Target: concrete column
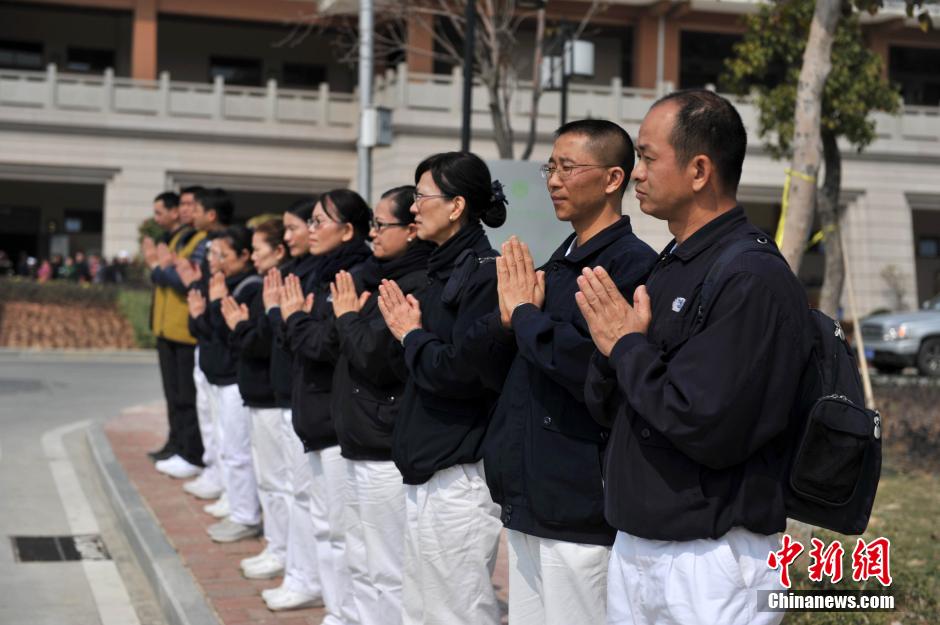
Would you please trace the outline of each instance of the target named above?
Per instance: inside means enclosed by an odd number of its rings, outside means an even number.
[[[658,17],[650,15],[643,15],[637,20],[634,30],[633,79],[633,87],[651,89],[656,88],[657,62]]]
[[[132,38],[132,77],[138,79],[155,80],[157,76],[157,23],[156,0],[136,0],[133,19]]]
[[[138,252],[137,231],[138,225],[151,215],[153,197],[165,188],[166,174],[163,169],[153,168],[128,167],[119,172],[105,184],[103,215],[103,254],[110,259],[124,250],[132,256]]]

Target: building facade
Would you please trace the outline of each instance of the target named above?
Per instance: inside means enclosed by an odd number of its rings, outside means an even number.
[[[292,198],[338,186],[355,186],[358,114],[355,68],[341,62],[347,37],[342,20],[317,16],[317,3],[306,0],[34,0],[0,3],[0,249],[42,256],[57,252],[99,251],[108,256],[137,249],[137,227],[149,215],[154,194],[195,183],[228,188],[234,193],[239,216],[281,211]],[[905,103],[898,116],[877,115],[877,140],[860,155],[844,149],[843,177],[844,229],[859,313],[896,306],[899,293],[910,308],[940,289],[940,33],[923,34],[900,10],[890,8],[865,22],[867,44],[884,57],[887,77],[901,87]],[[595,43],[594,75],[570,83],[567,118],[602,117],[614,120],[634,135],[652,100],[671,89],[714,85],[732,45],[744,30],[741,17],[756,8],[752,2],[731,0],[675,2],[613,1],[595,15],[582,37]],[[436,57],[434,37],[414,24],[407,32],[407,50],[377,58],[376,103],[392,110],[393,144],[373,150],[373,194],[412,180],[414,166],[427,154],[460,146],[461,71]],[[738,104],[752,137],[739,195],[754,220],[771,232],[776,225],[786,163],[774,160],[760,147],[754,107],[742,100]],[[485,88],[479,84],[474,92],[472,149],[488,160],[497,158]],[[548,91],[541,99],[533,160],[547,157],[560,111],[560,94]],[[514,90],[510,114],[520,153],[529,121],[531,81],[519,80]],[[641,236],[657,248],[670,239],[664,224],[643,216],[629,199],[625,204]],[[550,21],[579,21],[587,2],[548,3]],[[822,254],[811,249],[800,273],[811,292],[820,285]],[[534,44],[530,26],[522,25],[517,50],[522,76]]]

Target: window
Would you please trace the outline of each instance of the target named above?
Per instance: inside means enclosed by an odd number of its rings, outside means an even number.
[[[937,106],[940,102],[940,74],[937,70],[940,65],[940,49],[926,49],[892,46],[889,51],[889,80],[900,85],[904,102],[910,105]]]
[[[284,63],[282,80],[283,86],[290,88],[317,88],[320,83],[327,82],[327,72],[324,66],[311,64],[297,63]]]
[[[67,51],[66,71],[71,72],[101,74],[108,68],[114,68],[114,59],[115,55],[113,50],[69,47]]]
[[[623,87],[628,87],[633,85],[634,40],[632,28],[625,28],[622,32],[620,47],[621,67],[621,79]]]
[[[66,209],[64,213],[63,228],[66,233],[102,233],[103,217],[102,211],[75,209]]]
[[[940,237],[920,237],[918,241],[918,257],[923,258],[936,258],[940,257]]]
[[[230,57],[210,56],[209,80],[214,81],[217,76],[221,76],[226,84],[248,86],[262,86],[262,63],[260,59]]]
[[[33,70],[39,70],[43,69],[44,60],[43,57],[43,45],[38,43],[0,40],[0,67],[10,69]]]
[[[741,40],[741,36],[736,34],[724,34],[705,32],[682,31],[680,42],[680,88],[700,88],[710,85],[718,86],[720,76],[723,72],[725,59],[732,57],[734,44]]]

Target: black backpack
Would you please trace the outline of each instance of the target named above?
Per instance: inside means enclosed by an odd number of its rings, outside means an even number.
[[[803,370],[791,420],[791,454],[785,493],[785,504],[788,517],[847,535],[861,535],[867,527],[879,481],[882,460],[881,419],[879,413],[866,408],[862,384],[855,357],[839,323],[816,309],[809,311],[808,327],[812,334],[812,352]],[[764,252],[783,258],[776,246],[767,237],[760,236],[731,242],[710,268],[702,287],[697,322],[700,328],[707,315],[713,294],[722,283],[724,269],[732,259],[745,252]]]

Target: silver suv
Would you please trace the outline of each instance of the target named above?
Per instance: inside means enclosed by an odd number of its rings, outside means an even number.
[[[920,373],[927,376],[940,376],[940,295],[924,303],[922,310],[908,313],[896,313],[876,315],[862,320],[861,326],[866,358],[880,371],[888,373],[897,372],[908,366],[916,366]]]

